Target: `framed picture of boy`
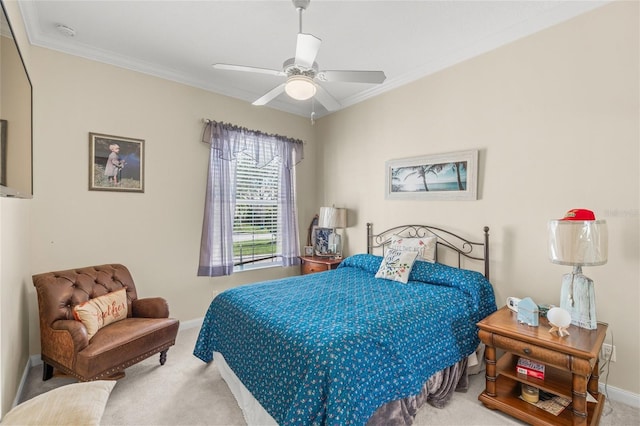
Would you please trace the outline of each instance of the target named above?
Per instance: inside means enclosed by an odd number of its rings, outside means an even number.
[[[89,133],[89,190],[132,192],[144,192],[144,140],[94,133]]]

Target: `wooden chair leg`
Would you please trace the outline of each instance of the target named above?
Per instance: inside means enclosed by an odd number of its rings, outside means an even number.
[[[160,364],[163,365],[165,364],[167,356],[167,353],[168,349],[161,352],[160,353]]]
[[[46,381],[52,378],[53,376],[53,366],[49,365],[45,362],[43,360],[43,381]]]

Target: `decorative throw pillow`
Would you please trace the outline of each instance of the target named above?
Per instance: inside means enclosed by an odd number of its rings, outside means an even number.
[[[99,425],[111,392],[117,381],[100,380],[96,381],[77,383],[62,386],[32,398],[16,406],[2,418],[2,425]]]
[[[88,337],[90,340],[97,332],[101,328],[112,323],[123,319],[127,317],[127,303],[126,288],[95,298],[74,307],[73,313],[76,320],[80,321],[86,326]]]
[[[417,251],[402,251],[390,248],[386,251],[385,256],[375,276],[375,277],[397,281],[406,284],[408,280],[411,270],[417,256]]]
[[[420,238],[410,238],[393,235],[389,247],[397,250],[406,251],[416,251],[418,254],[418,260],[421,260],[433,263],[435,262],[437,236],[428,236]]]

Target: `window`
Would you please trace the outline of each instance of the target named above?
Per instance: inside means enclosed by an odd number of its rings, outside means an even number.
[[[232,274],[235,270],[256,265],[260,262],[287,267],[299,265],[299,238],[295,196],[295,167],[303,158],[303,142],[282,136],[266,134],[229,124],[207,121],[202,138],[203,142],[210,144],[209,165],[198,270],[198,276],[222,276]]]
[[[277,157],[267,165],[261,168],[256,167],[254,160],[247,155],[242,153],[237,156],[236,181],[236,202],[233,227],[233,241],[234,267],[235,271],[243,270],[258,266],[263,267],[269,265],[282,265],[282,258],[278,243],[280,239],[278,227],[278,217],[279,169],[281,162]]]

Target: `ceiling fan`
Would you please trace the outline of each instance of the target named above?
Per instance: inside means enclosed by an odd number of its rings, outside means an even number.
[[[315,60],[321,43],[320,39],[311,34],[302,33],[302,13],[308,6],[311,0],[291,0],[299,15],[299,29],[296,46],[295,57],[285,60],[282,70],[277,70],[247,66],[219,63],[213,64],[213,68],[223,70],[250,72],[286,77],[286,81],[277,86],[255,101],[252,105],[265,105],[284,92],[294,99],[305,100],[313,97],[329,111],[340,110],[341,104],[323,88],[318,82],[346,82],[376,84],[381,84],[386,78],[384,71],[320,70]]]

